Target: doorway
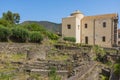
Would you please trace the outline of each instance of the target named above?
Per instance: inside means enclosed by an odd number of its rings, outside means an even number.
[[[88,37],[86,35],[85,40],[85,44],[88,44]]]

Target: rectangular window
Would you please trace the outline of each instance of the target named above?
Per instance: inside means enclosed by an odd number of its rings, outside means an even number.
[[[105,36],[103,36],[102,39],[103,42],[107,41],[106,40]]]
[[[88,44],[88,37],[86,35],[85,40],[85,44]]]
[[[85,28],[87,28],[87,24],[85,24]]]
[[[71,25],[69,23],[67,26],[68,29],[71,29]]]
[[[103,22],[103,27],[106,27],[106,22]]]

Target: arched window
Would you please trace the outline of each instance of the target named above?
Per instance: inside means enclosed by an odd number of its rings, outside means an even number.
[[[106,22],[103,22],[103,27],[106,27]]]

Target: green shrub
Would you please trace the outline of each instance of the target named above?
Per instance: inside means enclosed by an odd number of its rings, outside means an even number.
[[[6,74],[0,73],[0,80],[14,80],[12,79],[13,75],[14,74]]]
[[[30,42],[33,42],[38,43],[42,41],[43,39],[43,37],[40,32],[34,31],[30,33]]]
[[[107,76],[101,75],[101,80],[109,80],[109,78]]]
[[[57,75],[56,70],[57,72],[56,68],[52,67],[51,66],[50,71],[48,77],[49,75],[49,80],[61,80],[61,77]]]
[[[120,63],[116,63],[115,65],[114,63],[114,72],[117,76],[118,75],[120,74]]]
[[[76,39],[73,37],[65,37],[63,38],[65,41],[76,42]]]
[[[1,25],[0,26],[0,41],[8,41],[9,36],[11,35],[11,32],[8,28]]]
[[[93,50],[96,55],[96,60],[101,62],[105,63],[109,60],[106,59],[107,53],[106,55],[106,50],[105,49],[98,46],[99,45],[94,45],[96,46],[93,46]]]
[[[28,40],[29,34],[28,30],[27,30],[23,28],[17,27],[15,27],[13,28],[12,28],[11,32],[12,30],[11,40],[15,41],[16,42],[26,42],[27,38]]]
[[[47,34],[45,35],[47,35],[49,39],[54,40],[58,40],[59,38],[59,36],[51,32],[47,32]]]
[[[93,46],[93,49],[94,53],[99,54],[102,56],[105,56],[106,54],[106,50],[105,49],[98,46],[98,45],[94,45],[96,46]]]

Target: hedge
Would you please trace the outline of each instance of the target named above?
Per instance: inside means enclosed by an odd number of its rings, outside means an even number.
[[[76,42],[76,39],[73,37],[65,37],[63,38],[65,41]]]
[[[36,31],[32,31],[34,32],[30,32],[30,37],[29,38],[30,40],[28,41],[38,43],[42,41],[43,39],[43,37],[40,32]]]
[[[13,27],[15,28],[12,28],[11,32],[12,30],[12,34],[11,39],[16,42],[26,42],[29,36],[29,31],[23,28],[17,27]]]
[[[0,26],[0,41],[8,41],[9,36],[11,35],[11,32],[8,28],[1,25]]]

